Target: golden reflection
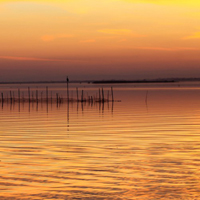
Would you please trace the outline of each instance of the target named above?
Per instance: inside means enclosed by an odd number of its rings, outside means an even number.
[[[65,104],[60,104],[48,102],[48,111],[47,102],[31,103],[27,102],[23,103],[16,103],[4,102],[1,110],[0,121],[1,125],[0,136],[1,141],[0,150],[0,161],[1,174],[0,179],[1,191],[0,198],[39,199],[73,199],[77,198],[90,199],[198,199],[200,180],[199,175],[200,167],[200,136],[199,132],[200,124],[200,94],[199,90],[187,89],[183,90],[155,89],[139,89],[135,89],[119,88],[114,89],[116,98],[121,97],[122,102],[115,102],[114,106],[106,103],[96,103],[80,102]],[[148,111],[146,105],[148,103]]]

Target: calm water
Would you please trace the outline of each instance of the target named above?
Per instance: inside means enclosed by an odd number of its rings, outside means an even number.
[[[55,103],[51,104],[39,103],[37,107],[35,103],[13,104],[5,103],[0,109],[0,171],[0,199],[38,199],[106,199],[110,200],[117,199],[137,199],[141,200],[158,199],[193,199],[200,199],[200,83],[189,84],[184,83],[180,84],[146,84],[114,85],[114,98],[122,101],[106,104],[73,103],[69,105],[63,104],[57,106]],[[85,90],[85,94],[97,95],[98,85],[79,85],[70,85],[70,95],[76,96],[75,90],[76,86]],[[27,86],[23,85],[1,85],[0,89],[4,96],[9,95],[10,90],[17,92],[18,87],[26,96]],[[57,91],[65,97],[66,85],[57,85],[48,85],[54,96]],[[32,92],[37,88],[40,92],[44,90],[44,85],[31,85]],[[111,86],[104,86],[106,95]]]

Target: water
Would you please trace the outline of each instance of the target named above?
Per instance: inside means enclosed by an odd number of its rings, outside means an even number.
[[[141,200],[158,199],[200,199],[200,87],[200,83],[183,84],[144,84],[114,85],[114,97],[122,102],[100,104],[78,103],[56,105],[56,103],[51,104],[39,103],[38,106],[34,103],[15,104],[5,103],[0,111],[0,161],[0,199],[75,199],[137,199]],[[96,95],[99,85],[73,84],[70,88],[70,95],[76,96],[75,90],[77,86],[86,93]],[[0,89],[6,95],[11,90],[17,92],[19,86],[26,96],[27,86],[23,85],[1,85]],[[58,91],[65,97],[66,89],[64,84],[48,85],[53,95]],[[32,90],[38,89],[41,91],[46,88],[42,85],[31,85]],[[104,86],[106,95],[111,86]]]

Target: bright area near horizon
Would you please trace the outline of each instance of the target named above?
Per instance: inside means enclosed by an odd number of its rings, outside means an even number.
[[[0,66],[1,72],[0,81],[54,80],[63,80],[67,74],[72,79],[127,79],[181,77],[200,77],[200,2],[196,0],[187,1],[177,0],[109,0],[62,0],[58,1],[48,0],[16,1],[0,1],[0,21],[1,25],[0,50]]]

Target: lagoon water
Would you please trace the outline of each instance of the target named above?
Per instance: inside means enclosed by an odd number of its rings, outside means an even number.
[[[0,196],[0,200],[17,199],[37,200],[44,199],[94,199],[123,200],[134,199],[143,200],[172,199],[195,200],[200,199],[200,83],[164,83],[162,84],[114,84],[114,98],[122,102],[107,103],[103,104],[75,103],[57,105],[53,104],[39,103],[37,107],[36,103],[19,103],[12,104],[5,102],[0,109]],[[70,96],[76,96],[75,90],[77,86],[86,94],[97,95],[98,88],[103,85],[81,84],[70,84]],[[17,92],[18,87],[26,94],[28,85],[1,85],[0,89],[6,97],[10,90]],[[66,96],[66,85],[62,84],[48,85],[53,95],[59,91],[61,95]],[[33,92],[36,88],[44,91],[45,85],[30,85]],[[110,89],[110,85],[104,85],[104,91],[107,96],[106,91]]]

